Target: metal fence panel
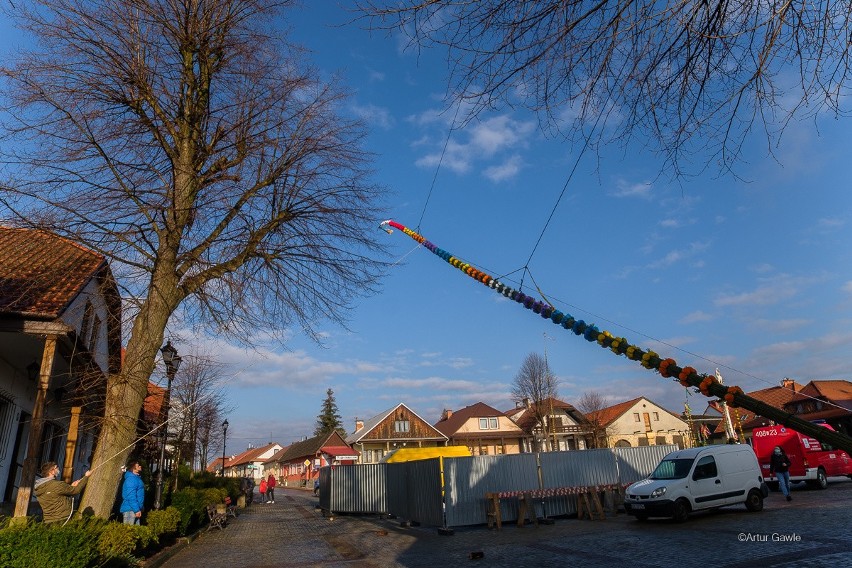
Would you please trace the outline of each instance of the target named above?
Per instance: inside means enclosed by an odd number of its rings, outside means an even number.
[[[353,513],[384,513],[388,511],[387,494],[386,464],[362,464],[354,465],[333,466],[331,470],[329,511]]]
[[[408,513],[406,518],[412,521],[416,521],[426,525],[439,526],[443,525],[443,506],[441,480],[441,459],[431,459],[414,461],[405,463],[405,471],[407,486]]]
[[[612,450],[617,460],[619,483],[626,485],[645,478],[653,471],[665,455],[678,449],[678,445],[654,445],[632,448],[613,448]]]
[[[468,458],[445,458],[446,513],[448,526],[459,526],[481,524],[486,521],[487,507],[485,496],[487,492],[530,490],[539,488],[537,465],[534,454],[514,454],[498,456],[480,456]],[[517,519],[518,509],[516,500],[502,500],[501,505],[501,514],[503,519],[508,520]]]
[[[617,478],[616,458],[610,449],[597,449],[593,450],[549,452],[538,454],[541,462],[543,485],[543,489],[573,487],[581,487],[616,484]],[[542,499],[536,506],[536,513],[543,517],[577,514],[577,496],[556,496]]]

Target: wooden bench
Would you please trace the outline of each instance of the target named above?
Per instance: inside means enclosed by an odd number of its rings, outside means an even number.
[[[210,521],[207,530],[208,531],[215,527],[220,529],[220,530],[224,528],[227,522],[227,515],[223,513],[217,512],[217,505],[208,505],[206,508],[208,516]]]

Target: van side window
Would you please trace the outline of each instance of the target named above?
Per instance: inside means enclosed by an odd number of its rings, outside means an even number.
[[[715,460],[712,456],[705,456],[698,461],[695,468],[693,476],[693,480],[697,480],[717,477],[717,468]]]

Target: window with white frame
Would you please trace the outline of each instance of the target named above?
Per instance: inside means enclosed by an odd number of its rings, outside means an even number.
[[[498,418],[479,418],[479,426],[481,430],[494,429],[494,430],[498,429]]]
[[[394,431],[397,433],[408,433],[410,430],[410,422],[407,420],[396,420],[394,423]]]

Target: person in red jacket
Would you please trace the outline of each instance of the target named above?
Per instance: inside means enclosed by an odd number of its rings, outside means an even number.
[[[261,478],[260,485],[259,484],[260,503],[262,504],[266,502],[267,482],[265,478]]]
[[[274,503],[274,489],[277,483],[274,474],[270,473],[266,481],[267,495],[267,503]]]

